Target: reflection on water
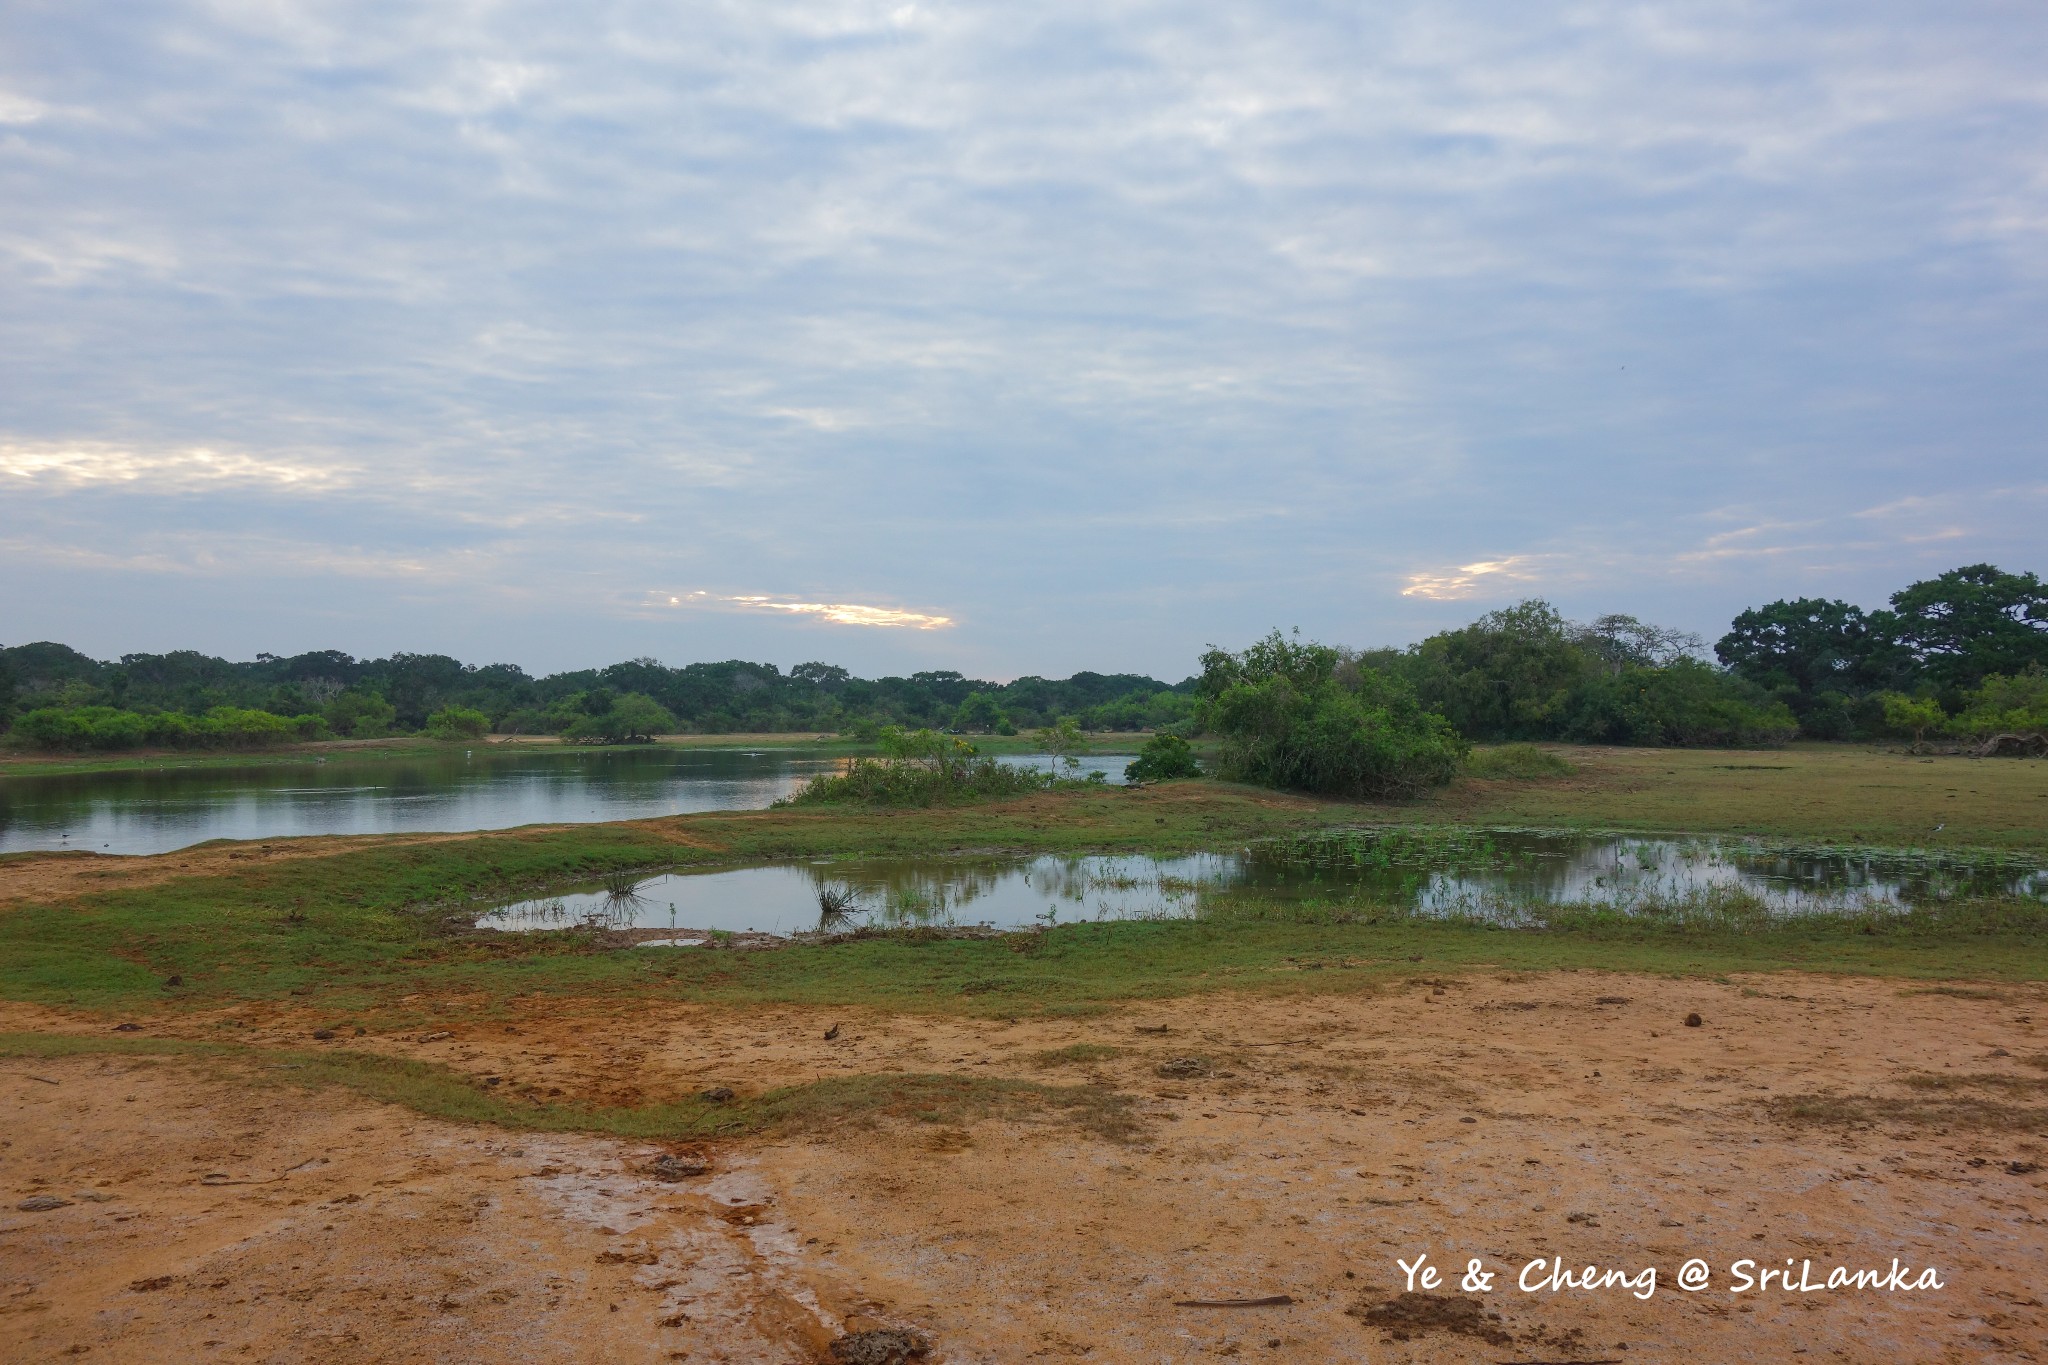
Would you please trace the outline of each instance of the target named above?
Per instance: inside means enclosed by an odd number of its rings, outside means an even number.
[[[364,759],[197,769],[123,768],[89,773],[0,777],[0,851],[71,848],[118,854],[158,854],[212,839],[257,839],[315,835],[499,829],[534,823],[589,823],[716,810],[765,808],[817,774],[839,770],[847,761],[844,749],[516,749],[479,744],[406,759]],[[1085,757],[1082,770],[1105,769],[1108,782],[1119,783],[1130,754]],[[1005,764],[1045,767],[1043,755],[1002,756]]]
[[[1772,849],[1736,840],[1612,837],[1536,832],[1362,830],[1256,846],[1231,854],[921,858],[794,863],[659,876],[640,882],[630,903],[602,889],[578,890],[493,910],[478,921],[480,927],[516,930],[575,926],[789,934],[856,927],[973,926],[1013,929],[1090,920],[1179,918],[1263,908],[1393,907],[1429,916],[1474,916],[1513,924],[1543,906],[1576,906],[1638,913],[1661,907],[1736,903],[1767,914],[1892,910],[1961,896],[2008,895],[2048,901],[2048,869],[2012,859],[1965,860],[1896,853]]]

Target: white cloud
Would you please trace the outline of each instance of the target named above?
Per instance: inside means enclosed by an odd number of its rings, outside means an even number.
[[[650,594],[650,605],[677,608],[709,607],[811,618],[832,624],[925,631],[947,629],[957,624],[951,617],[869,604],[803,602],[759,594],[729,595],[712,594],[701,590],[677,594]]]
[[[0,444],[0,487],[8,480],[31,487],[62,490],[106,486],[140,489],[160,493],[187,493],[235,487],[258,487],[297,493],[325,493],[352,486],[360,471],[343,466],[281,459],[201,447],[155,451],[108,444]]]

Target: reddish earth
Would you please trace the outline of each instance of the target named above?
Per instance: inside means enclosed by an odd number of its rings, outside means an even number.
[[[336,1091],[309,1093],[192,1062],[106,1057],[0,1062],[0,1354],[9,1360],[813,1361],[844,1332],[901,1325],[928,1336],[934,1361],[1919,1361],[2035,1360],[2047,1355],[2048,1187],[2048,991],[1778,974],[1719,983],[1563,972],[1450,978],[1365,994],[1191,997],[1072,1021],[553,1005],[486,1022],[462,1000],[416,1001],[431,1027],[313,1044],[313,1018],[244,1006],[238,1039],[416,1055],[537,1090],[631,1103],[725,1084],[743,1092],[844,1074],[934,1072],[1087,1085],[1128,1102],[1128,1131],[1056,1108],[928,1123],[890,1119],[708,1149],[711,1173],[668,1183],[649,1173],[657,1147],[594,1137],[539,1137],[433,1121]],[[1937,1267],[1940,1290],[1729,1293],[1729,1265],[1746,1257],[1767,1268]],[[1647,1301],[1622,1288],[1520,1293],[1514,1275],[1536,1256],[1658,1277]],[[102,1031],[107,1022],[0,1006],[0,1030]],[[1398,1260],[1424,1253],[1448,1275],[1434,1295],[1408,1300]],[[1473,1257],[1498,1274],[1491,1293],[1461,1295],[1458,1280]],[[1672,1281],[1693,1256],[1714,1268],[1709,1289],[1687,1294]],[[1188,1301],[1274,1298],[1286,1305],[1189,1308]],[[222,1037],[214,1016],[176,1031]]]

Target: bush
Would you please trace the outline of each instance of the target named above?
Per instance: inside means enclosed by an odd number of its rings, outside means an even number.
[[[843,773],[817,776],[782,804],[799,805],[840,803],[885,806],[921,806],[1026,794],[1052,786],[1051,776],[980,756],[972,744],[928,730],[908,732],[892,725],[879,732],[886,756],[879,758],[853,757]]]
[[[1572,764],[1559,756],[1530,743],[1515,743],[1472,752],[1465,765],[1466,773],[1475,777],[1509,779],[1536,779],[1568,776],[1577,771]]]
[[[1126,766],[1124,775],[1127,782],[1140,783],[1200,777],[1201,770],[1186,740],[1171,734],[1157,734],[1147,741],[1136,759]]]
[[[324,709],[325,720],[334,734],[361,739],[379,738],[388,734],[397,716],[397,709],[376,692],[366,690],[350,689],[335,697]]]
[[[1965,708],[1950,727],[1962,734],[1981,738],[1995,733],[2048,731],[2048,672],[2036,666],[2016,676],[1990,675],[1981,686],[1967,695]]]
[[[1423,710],[1406,684],[1380,671],[1349,663],[1333,648],[1290,641],[1276,631],[1240,655],[1214,649],[1204,656],[1204,721],[1223,741],[1218,769],[1221,776],[1282,788],[1350,798],[1411,796],[1451,781],[1470,746],[1442,715]]]
[[[441,708],[428,716],[426,730],[433,738],[446,741],[472,740],[488,733],[491,727],[489,717],[479,710],[452,705]]]
[[[149,745],[164,747],[257,748],[325,735],[325,721],[318,715],[287,717],[265,711],[222,706],[195,717],[175,712],[141,713],[105,706],[43,708],[18,718],[14,732],[44,748],[63,750],[121,750]]]

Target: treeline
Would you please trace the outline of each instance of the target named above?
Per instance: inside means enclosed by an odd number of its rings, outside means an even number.
[[[1930,731],[1970,737],[2048,729],[2048,587],[2034,573],[2007,573],[1989,564],[1958,568],[1892,593],[1888,609],[1867,611],[1846,601],[1807,598],[1776,601],[1740,614],[1714,650],[1728,671],[1788,708],[1805,736],[1823,739],[1864,738]]]
[[[187,650],[98,661],[64,645],[44,642],[0,648],[0,724],[17,738],[53,748],[248,747],[287,738],[370,738],[425,733],[459,737],[491,731],[604,741],[662,733],[801,732],[871,734],[886,726],[1006,733],[1072,716],[1093,730],[1155,729],[1188,719],[1194,705],[1192,680],[1177,687],[1139,675],[1082,672],[1062,681],[1028,676],[1006,684],[971,680],[952,670],[864,680],[835,665],[806,662],[784,673],[772,664],[733,660],[670,668],[648,658],[538,678],[511,664],[470,666],[448,656],[404,653],[363,661],[333,650],[237,663]]]
[[[1218,774],[1278,787],[1349,797],[1407,796],[1444,784],[1465,765],[1471,741],[1551,740],[1657,746],[1735,746],[1784,742],[1800,734],[1829,739],[1937,734],[2018,736],[1991,747],[2005,753],[2040,752],[2048,726],[2048,593],[2036,577],[1977,564],[1914,584],[1892,595],[1890,609],[1866,613],[1843,602],[1781,601],[1740,614],[1708,663],[1700,638],[1618,615],[1573,624],[1543,600],[1526,601],[1401,650],[1348,651],[1274,633],[1239,653],[1212,647],[1203,658],[1196,723],[1219,739]]]
[[[867,680],[817,661],[789,669],[737,660],[669,667],[648,658],[535,679],[509,663],[472,667],[444,655],[405,654],[367,661],[330,651],[236,663],[189,651],[97,661],[57,643],[0,647],[0,721],[21,740],[58,748],[261,744],[291,738],[527,733],[601,742],[665,733],[810,732],[872,737],[885,727],[1008,734],[1073,718],[1083,729],[1250,735],[1237,767],[1276,772],[1366,762],[1341,744],[1273,740],[1282,713],[1324,735],[1355,737],[1360,717],[1438,717],[1400,757],[1398,786],[1427,785],[1445,766],[1444,736],[1483,742],[1542,740],[1660,746],[1739,746],[1806,738],[1858,739],[2048,731],[2048,591],[2037,576],[1975,564],[1909,585],[1876,611],[1829,599],[1781,600],[1741,613],[1709,654],[1701,638],[1615,614],[1575,624],[1542,600],[1525,601],[1402,649],[1359,651],[1293,644],[1275,636],[1238,656],[1212,648],[1199,676],[1173,686],[1142,675],[1081,672],[1061,681],[1030,676],[999,685],[945,670]]]

